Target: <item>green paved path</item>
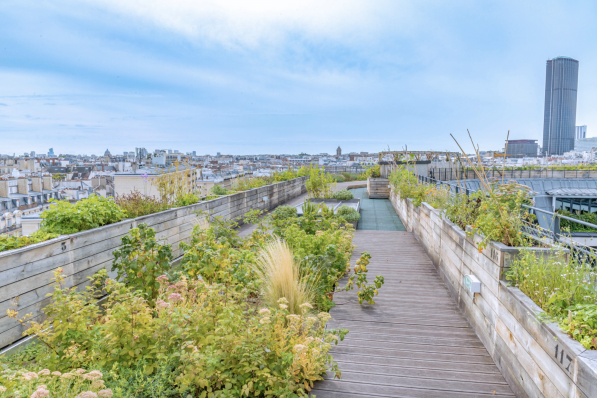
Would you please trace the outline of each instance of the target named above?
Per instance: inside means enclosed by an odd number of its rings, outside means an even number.
[[[367,188],[359,188],[351,190],[355,198],[359,198],[361,207],[360,213],[361,215],[357,230],[401,231],[407,231],[394,209],[391,203],[388,199],[369,199],[367,195]]]

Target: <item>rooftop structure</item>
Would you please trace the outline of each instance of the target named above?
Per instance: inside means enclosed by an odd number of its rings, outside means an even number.
[[[513,157],[536,157],[538,154],[538,145],[537,140],[527,139],[522,139],[520,140],[508,140],[506,150],[507,150],[506,155]]]

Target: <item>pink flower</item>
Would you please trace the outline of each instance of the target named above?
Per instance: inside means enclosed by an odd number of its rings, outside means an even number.
[[[167,308],[169,305],[170,304],[162,300],[158,300],[156,303],[157,306],[161,308]]]
[[[98,396],[101,398],[111,398],[113,395],[113,393],[111,389],[105,389],[98,392]]]
[[[182,296],[180,294],[176,293],[172,293],[168,298],[169,300],[173,302],[180,301],[182,300]]]
[[[158,279],[156,280],[161,281],[168,281],[169,279],[166,275],[162,275],[156,278]]]
[[[29,397],[34,398],[44,398],[49,397],[49,395],[50,391],[46,389],[42,386],[41,386]]]
[[[176,289],[176,287],[173,283],[173,285],[168,286],[168,289]]]
[[[83,392],[76,396],[78,397],[75,398],[98,398],[98,395],[95,393],[91,391],[85,391],[87,392]]]

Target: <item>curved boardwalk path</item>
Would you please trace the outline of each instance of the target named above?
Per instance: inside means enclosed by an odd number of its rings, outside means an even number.
[[[337,293],[333,299],[338,305],[331,310],[330,328],[348,328],[350,333],[331,351],[342,373],[342,380],[334,379],[330,373],[326,380],[317,383],[311,394],[319,398],[398,397],[429,398],[513,397],[511,390],[486,350],[455,304],[422,247],[409,232],[396,231],[356,230],[353,244],[357,246],[350,261],[354,266],[362,251],[368,251],[372,256],[368,274],[369,282],[378,274],[385,276],[385,284],[381,289],[375,305],[359,305],[354,291]]]

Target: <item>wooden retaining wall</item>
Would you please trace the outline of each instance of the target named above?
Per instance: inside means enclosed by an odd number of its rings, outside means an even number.
[[[389,180],[386,178],[373,178],[369,177],[367,180],[367,191],[369,199],[380,198],[389,198],[390,193],[389,184]]]
[[[120,247],[122,237],[141,223],[145,223],[156,230],[156,238],[164,240],[171,244],[175,258],[183,253],[179,248],[180,242],[189,242],[192,230],[197,220],[197,210],[209,211],[213,216],[221,216],[229,219],[242,216],[252,209],[269,210],[306,192],[305,183],[307,177],[301,177],[296,179],[269,185],[184,207],[132,219],[67,236],[63,236],[44,242],[19,249],[0,253],[0,349],[21,338],[24,328],[14,319],[6,317],[6,311],[15,307],[22,315],[32,312],[34,320],[41,321],[43,316],[42,309],[51,300],[47,296],[52,290],[50,285],[54,270],[59,267],[63,268],[67,286],[76,286],[81,289],[89,283],[87,278],[103,268],[111,271],[114,250]]]
[[[424,246],[445,284],[515,393],[519,397],[584,397],[597,397],[597,350],[587,350],[578,342],[561,331],[555,323],[541,323],[536,316],[543,311],[518,288],[508,286],[504,281],[504,273],[518,254],[520,249],[508,247],[498,242],[491,242],[480,254],[474,242],[481,239],[477,235],[472,239],[456,225],[441,217],[439,211],[424,203],[419,207],[415,207],[410,199],[403,200],[393,191],[389,198],[407,230],[411,231]],[[464,284],[464,276],[473,274],[482,282],[481,293],[472,295]]]

